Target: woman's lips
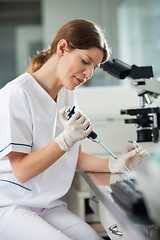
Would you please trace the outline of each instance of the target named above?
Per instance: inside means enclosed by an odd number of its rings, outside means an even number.
[[[82,79],[78,78],[75,76],[76,81],[77,79],[78,85],[79,85],[84,83],[85,81],[85,79]]]

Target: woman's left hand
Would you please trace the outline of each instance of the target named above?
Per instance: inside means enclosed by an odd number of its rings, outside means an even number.
[[[147,154],[146,150],[142,148],[139,144],[136,143],[136,147],[134,144],[130,143],[126,145],[124,150],[123,152],[117,160],[113,159],[112,158],[109,162],[109,167],[111,172],[113,173],[118,172],[122,172],[128,169],[129,170],[133,169],[141,160],[143,156],[147,155]]]

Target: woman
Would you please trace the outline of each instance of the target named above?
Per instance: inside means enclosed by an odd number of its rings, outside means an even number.
[[[65,115],[66,110],[66,106],[77,106],[73,90],[78,86],[90,79],[95,69],[109,57],[109,49],[101,31],[96,25],[89,21],[77,19],[71,21],[63,26],[56,35],[49,49],[38,54],[31,62],[28,71],[6,85],[0,92],[0,98],[1,110],[0,117],[1,121],[0,132],[1,137],[0,146],[0,239],[7,240],[26,240],[37,239],[58,240],[77,239],[97,240],[102,238],[97,233],[84,222],[67,210],[66,205],[58,199],[65,195],[71,185],[76,170],[85,171],[119,172],[125,170],[124,166],[112,159],[100,159],[86,154],[81,150],[80,141],[86,138],[92,130],[92,126],[90,122],[78,109],[68,122]],[[140,159],[139,153],[137,153],[133,145],[127,146],[127,153],[122,154],[121,158],[121,162],[131,168],[130,164],[135,165]]]

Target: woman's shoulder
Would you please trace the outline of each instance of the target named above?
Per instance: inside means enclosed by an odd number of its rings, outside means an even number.
[[[33,88],[34,83],[33,85],[34,80],[32,76],[26,72],[22,74],[6,84],[0,91],[0,95],[9,95],[7,96],[18,94],[18,93],[27,91],[32,88]]]
[[[24,73],[6,84],[0,91],[0,100],[3,100],[3,103],[8,103],[12,104],[12,102],[22,101],[27,97],[25,97],[27,90],[28,86],[32,86],[31,81],[33,81],[27,73]]]
[[[1,90],[1,92],[9,91],[12,90],[20,88],[24,88],[22,87],[24,86],[29,83],[27,82],[32,80],[32,78],[27,74],[29,73],[24,73],[14,79],[8,82]]]

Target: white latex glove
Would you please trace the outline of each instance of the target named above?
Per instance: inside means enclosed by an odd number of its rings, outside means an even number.
[[[92,131],[92,126],[90,122],[82,112],[78,111],[75,112],[69,120],[68,121],[65,115],[65,112],[67,108],[68,107],[65,107],[59,111],[60,119],[64,127],[64,131],[58,136],[54,139],[63,151],[68,151],[77,141],[85,139]]]
[[[121,172],[125,171],[126,170],[130,170],[136,166],[141,160],[143,156],[147,155],[146,150],[142,148],[139,144],[136,144],[136,147],[134,144],[128,143],[130,144],[127,144],[123,152],[117,160],[115,159],[110,159],[109,164],[109,168],[112,173]]]

